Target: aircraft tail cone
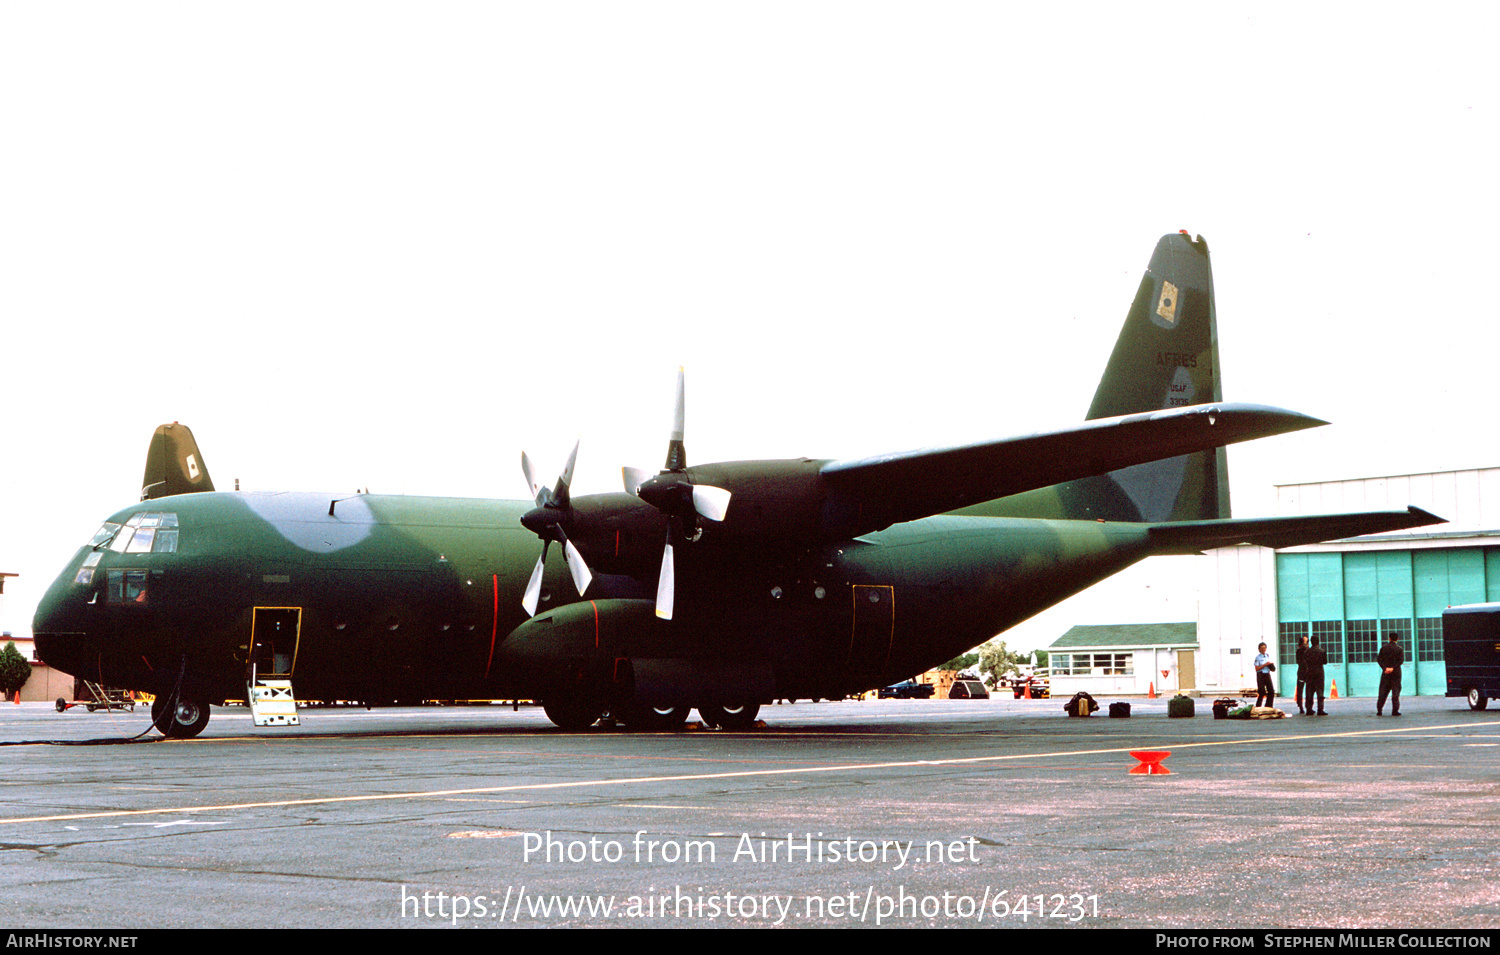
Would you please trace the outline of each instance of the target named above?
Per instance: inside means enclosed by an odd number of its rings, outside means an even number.
[[[1130,751],[1130,755],[1140,762],[1129,770],[1129,774],[1168,775],[1172,772],[1161,763],[1170,755],[1170,751]]]
[[[1339,698],[1338,695],[1336,680],[1331,681],[1331,690],[1329,698],[1331,700],[1335,700]]]

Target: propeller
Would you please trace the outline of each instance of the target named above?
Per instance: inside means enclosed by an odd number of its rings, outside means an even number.
[[[669,621],[672,617],[675,587],[674,540],[695,541],[702,534],[700,519],[718,522],[724,520],[731,498],[731,491],[713,486],[694,484],[688,476],[684,444],[685,372],[680,366],[678,373],[674,420],[664,469],[655,476],[642,469],[626,467],[621,470],[626,491],[642,499],[668,516],[669,523],[659,579],[655,615]]]
[[[571,525],[572,511],[569,489],[580,444],[576,443],[574,448],[554,488],[548,488],[537,479],[536,472],[528,456],[523,452],[522,467],[536,506],[520,518],[522,525],[537,535],[543,542],[542,552],[529,580],[522,602],[528,616],[534,616],[538,606],[548,549],[555,540],[563,547],[564,558],[578,592],[582,596],[593,578],[581,554],[568,538],[564,525]]]

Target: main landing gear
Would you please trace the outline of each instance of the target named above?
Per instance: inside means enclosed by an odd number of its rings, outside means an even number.
[[[210,705],[206,699],[182,696],[169,705],[170,697],[159,695],[152,705],[152,719],[155,726],[165,737],[177,739],[196,738],[206,726],[210,717]]]
[[[754,728],[760,705],[756,703],[733,706],[711,705],[699,705],[698,711],[702,721],[710,726],[724,730],[739,731]]]
[[[683,729],[693,708],[685,705],[653,705],[637,702],[632,702],[609,708],[609,716],[629,731],[648,732],[672,732]],[[543,709],[549,719],[561,729],[576,732],[591,728],[605,713],[605,707],[596,701],[580,695],[561,695],[543,701]],[[700,720],[709,727],[730,731],[748,730],[755,728],[760,707],[758,703],[733,705],[704,704],[697,707]]]

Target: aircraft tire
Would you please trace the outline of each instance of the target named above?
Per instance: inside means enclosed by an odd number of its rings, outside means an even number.
[[[196,737],[206,726],[210,717],[210,706],[206,700],[183,697],[168,711],[165,697],[159,696],[152,704],[152,718],[154,726],[166,737],[176,739],[186,739]]]
[[[585,730],[594,725],[603,714],[603,706],[586,695],[569,694],[549,698],[543,701],[543,710],[547,717],[561,729],[574,732]]]
[[[616,715],[629,730],[648,732],[668,732],[680,730],[685,723],[691,708],[687,706],[655,706],[643,703],[633,702],[621,707]]]
[[[1486,710],[1488,703],[1488,697],[1483,692],[1476,688],[1469,688],[1467,692],[1467,698],[1468,704],[1471,710],[1477,711]]]
[[[730,706],[714,705],[701,705],[697,707],[701,719],[707,724],[720,729],[733,731],[750,729],[754,727],[760,707],[757,703]]]

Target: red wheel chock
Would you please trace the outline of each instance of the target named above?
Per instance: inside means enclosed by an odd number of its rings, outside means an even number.
[[[1129,770],[1129,774],[1157,774],[1166,775],[1172,772],[1161,763],[1170,755],[1170,751],[1130,751],[1130,755],[1138,760],[1138,764]]]

